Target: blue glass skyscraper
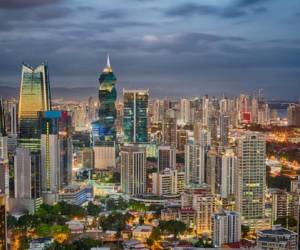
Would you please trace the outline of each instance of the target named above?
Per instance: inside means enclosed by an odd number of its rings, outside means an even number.
[[[115,89],[115,84],[117,80],[112,70],[110,63],[109,56],[107,56],[107,65],[103,70],[99,78],[99,93],[98,91],[99,99],[99,107],[98,120],[92,123],[92,135],[93,145],[102,146],[114,146],[116,138],[116,131],[115,127],[116,113],[115,103],[117,96],[116,87]]]

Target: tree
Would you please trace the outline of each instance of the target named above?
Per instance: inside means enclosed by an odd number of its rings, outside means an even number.
[[[168,221],[160,221],[159,228],[163,231],[170,233],[168,234],[173,234],[175,239],[177,239],[178,235],[183,233],[185,232],[187,228],[185,224],[183,222],[175,220],[172,220]]]
[[[143,225],[144,223],[144,217],[140,216],[139,219],[139,225]]]
[[[8,229],[14,229],[18,226],[18,222],[17,218],[11,215],[8,215],[7,218],[7,223]]]
[[[91,216],[95,216],[99,215],[100,211],[101,213],[101,208],[98,206],[94,204],[92,203],[94,202],[89,202],[87,206],[87,214]]]
[[[153,241],[157,241],[161,240],[161,231],[158,227],[154,227],[152,230],[152,231],[149,238],[153,240]]]
[[[244,239],[248,234],[250,231],[250,230],[249,226],[243,225],[241,226],[242,236]]]
[[[148,239],[147,237],[146,242],[149,247],[153,246],[154,242],[153,239],[149,238]]]

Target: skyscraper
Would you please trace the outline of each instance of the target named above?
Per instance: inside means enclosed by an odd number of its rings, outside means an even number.
[[[23,64],[22,67],[22,73],[20,90],[18,119],[19,121],[19,144],[25,147],[29,148],[33,150],[39,150],[40,146],[40,140],[39,121],[38,112],[51,110],[51,101],[50,86],[49,79],[48,68],[46,64],[41,65],[36,68],[31,67],[27,65]]]
[[[115,125],[117,113],[115,103],[117,96],[115,85],[117,80],[111,68],[109,56],[107,56],[107,62],[106,66],[103,70],[99,78],[99,107],[98,120],[92,122],[92,141],[95,158],[94,160],[95,164],[95,168],[102,169],[115,166],[116,148],[115,144],[116,140],[116,125]]]
[[[0,193],[0,250],[6,250],[7,248],[7,229],[6,212],[6,199],[5,195]]]
[[[159,146],[158,149],[158,164],[157,168],[158,172],[162,171],[166,169],[176,169],[176,148],[169,146]]]
[[[60,186],[60,145],[58,132],[59,130],[58,126],[59,126],[58,122],[60,115],[60,111],[49,111],[41,114],[41,157],[42,189],[42,193],[44,201],[49,204],[53,204],[57,201],[58,193]]]
[[[123,124],[124,142],[129,143],[148,143],[148,108],[149,90],[123,90],[123,100],[124,104],[123,109]]]
[[[240,212],[242,217],[242,222],[254,228],[264,219],[264,207],[265,203],[264,190],[266,183],[266,166],[265,162],[266,156],[266,143],[265,138],[261,133],[247,131],[239,138],[237,151],[238,153],[239,189],[238,202]]]
[[[228,144],[229,126],[229,116],[225,115],[222,114],[220,117],[220,141],[221,147],[226,147]]]
[[[205,154],[206,150],[204,146],[197,144],[195,144],[189,143],[185,145],[185,182],[186,186],[188,186],[192,184],[201,184],[205,182]]]
[[[41,202],[41,157],[40,152],[32,152],[27,148],[17,148],[14,163],[14,188],[15,198],[10,205],[10,209],[15,210],[21,211],[25,209],[33,213]]]
[[[165,118],[164,120],[163,118],[162,131],[162,138],[163,142],[165,145],[169,145],[175,147],[176,147],[177,135],[177,127],[176,118]]]
[[[117,80],[112,70],[110,62],[109,55],[107,57],[107,63],[105,67],[100,75],[99,80],[99,90],[98,94],[99,100],[99,105],[98,120],[92,123],[93,135],[94,140],[92,145],[109,146],[114,146],[116,138],[115,122],[116,118],[116,110],[115,103],[117,96],[115,85]]]
[[[122,147],[121,152],[121,189],[123,193],[131,195],[142,194],[145,192],[146,186],[146,153],[144,147],[140,147],[133,145],[127,146]]]
[[[4,110],[2,98],[0,98],[0,161],[2,160],[7,161],[8,156],[7,147],[7,139],[6,128],[5,121]]]

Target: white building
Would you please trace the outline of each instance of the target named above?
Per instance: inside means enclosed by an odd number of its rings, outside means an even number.
[[[215,247],[220,247],[224,244],[229,243],[235,243],[240,241],[241,237],[241,225],[240,216],[237,212],[229,211],[222,211],[222,212],[214,214],[213,219],[213,243]]]
[[[152,193],[158,195],[158,196],[167,195],[175,195],[181,193],[184,189],[184,177],[185,173],[183,172],[179,172],[176,170],[166,169],[162,172],[158,173],[152,173]]]
[[[185,185],[188,186],[193,183],[195,184],[199,184],[204,183],[205,179],[205,155],[206,149],[204,146],[197,144],[193,144],[189,143],[185,145]]]
[[[264,217],[264,211],[265,199],[264,192],[266,184],[266,165],[265,161],[266,157],[266,144],[265,137],[260,133],[247,131],[239,137],[238,142],[237,154],[238,158],[239,186],[238,192],[239,192],[237,204],[242,217],[242,223],[246,223],[250,226],[257,227],[259,221],[261,221]]]
[[[231,150],[226,150],[224,154],[221,157],[221,187],[220,189],[222,198],[228,198],[235,195],[238,187],[238,178],[237,174],[238,174],[237,158],[233,151]]]
[[[126,194],[134,195],[138,194],[142,194],[145,192],[146,184],[146,152],[144,147],[140,147],[132,145],[122,147],[121,152],[121,191]]]
[[[41,134],[41,155],[42,169],[41,167],[42,175],[42,190],[44,202],[48,204],[52,204],[57,202],[60,183],[60,143],[58,138],[58,134],[53,134],[47,133],[49,134]]]
[[[182,98],[181,100],[180,98],[180,119],[182,123],[187,124],[191,122],[191,113],[190,100]]]
[[[116,150],[115,146],[95,146],[93,147],[94,155],[94,165],[95,169],[105,169],[116,166]]]

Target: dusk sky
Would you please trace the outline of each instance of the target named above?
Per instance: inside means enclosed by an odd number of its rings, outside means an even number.
[[[110,54],[112,67],[118,79],[118,89],[127,88],[149,88],[152,95],[171,96],[200,96],[205,94],[214,95],[234,95],[242,92],[250,94],[261,87],[267,97],[279,99],[298,99],[300,95],[300,0],[142,0],[0,0],[0,86],[18,87],[22,61],[34,66],[48,60],[51,83],[53,87],[98,87],[98,77],[105,64],[107,50]]]

